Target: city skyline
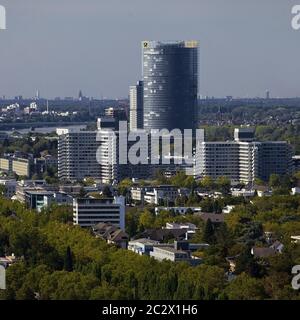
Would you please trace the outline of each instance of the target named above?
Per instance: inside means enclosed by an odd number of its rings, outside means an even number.
[[[241,4],[231,0],[224,5],[220,0],[208,1],[197,1],[191,0],[184,2],[167,0],[162,3],[155,1],[154,5],[136,0],[129,0],[125,4],[118,0],[97,2],[93,0],[83,1],[79,0],[67,1],[62,4],[56,0],[50,2],[46,0],[41,4],[34,0],[23,3],[19,0],[12,1],[2,0],[7,12],[7,30],[1,30],[0,37],[2,47],[0,95],[10,97],[21,95],[32,98],[38,88],[41,96],[49,99],[57,97],[76,96],[80,89],[89,97],[102,98],[128,98],[128,85],[140,80],[141,70],[140,53],[140,42],[144,39],[172,40],[187,39],[197,39],[200,43],[200,95],[222,97],[229,95],[236,97],[264,97],[267,89],[272,97],[300,97],[298,86],[300,70],[298,62],[299,39],[300,33],[291,28],[291,9],[296,1],[289,0],[284,2],[265,0],[258,5],[256,1]],[[172,7],[172,14],[164,16],[164,12]]]

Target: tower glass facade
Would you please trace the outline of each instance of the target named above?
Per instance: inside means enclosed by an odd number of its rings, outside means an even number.
[[[162,42],[152,41],[142,41],[143,59],[144,104],[144,129],[148,130],[155,129],[166,129],[171,130],[176,128],[181,129],[194,129],[196,121],[196,113],[198,89],[198,42],[194,41]]]

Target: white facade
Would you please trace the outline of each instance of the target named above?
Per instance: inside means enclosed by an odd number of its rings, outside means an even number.
[[[143,83],[144,82],[140,81],[135,86],[131,86],[130,89],[130,131],[134,131],[143,128]]]
[[[83,131],[68,129],[57,129],[57,133],[59,137],[58,144],[58,174],[60,179],[74,181],[81,180],[87,177],[100,178],[100,166],[97,161],[96,156],[99,143],[96,139],[97,131]]]
[[[99,199],[93,198],[78,198],[73,200],[73,220],[74,224],[83,227],[91,227],[100,223],[110,223],[114,225],[123,230],[125,229],[125,198],[121,196],[113,199],[109,198],[103,198]]]

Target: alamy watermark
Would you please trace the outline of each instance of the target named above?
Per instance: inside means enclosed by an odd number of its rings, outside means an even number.
[[[204,141],[204,129],[196,129],[193,133],[193,129],[184,129],[183,132],[179,129],[174,129],[170,131],[166,129],[148,131],[144,130],[128,131],[128,125],[127,121],[119,121],[119,129],[117,132],[110,130],[98,131],[97,137],[97,141],[101,142],[96,157],[99,164],[107,163],[111,165],[125,165],[129,164],[134,165],[142,164],[143,165],[170,165],[171,163],[179,166],[183,165],[187,175],[193,175],[194,171],[195,159],[197,159],[197,146]]]
[[[6,30],[6,10],[4,6],[0,5],[0,30]]]
[[[296,30],[300,30],[300,5],[296,5],[292,7],[292,13],[293,17],[291,23],[293,29]]]

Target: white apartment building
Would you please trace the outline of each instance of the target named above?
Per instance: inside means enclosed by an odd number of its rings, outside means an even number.
[[[87,177],[100,178],[100,166],[97,161],[96,154],[100,143],[96,140],[97,131],[82,131],[74,129],[57,129],[57,133],[59,137],[58,142],[58,175],[61,180],[65,180],[74,181],[81,180]]]
[[[197,146],[196,161],[196,176],[199,177],[209,176],[215,179],[222,176],[229,178],[233,184],[237,183],[254,184],[255,177],[267,181],[272,173],[281,175],[290,174],[292,170],[292,148],[286,141],[275,141],[258,142],[254,141],[254,129],[246,128],[235,129],[235,140],[223,142],[199,142]]]

